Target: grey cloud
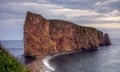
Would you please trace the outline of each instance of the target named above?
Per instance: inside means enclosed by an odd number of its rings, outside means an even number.
[[[84,24],[102,24],[107,23],[105,24],[114,23],[120,23],[120,21],[103,21],[105,20],[101,21],[98,21],[94,19],[86,18],[81,18],[74,20],[70,20],[76,23],[81,25]]]
[[[109,0],[112,1],[107,3],[107,4],[99,6],[96,6],[96,3],[99,2],[104,3],[105,1],[109,1],[107,0],[68,0],[70,1],[64,0],[51,0],[51,3],[56,4],[62,6],[66,8],[77,9],[84,9],[82,10],[86,9],[89,10],[93,10],[97,12],[102,14],[106,14],[113,11],[114,10],[120,10],[119,6],[120,8],[120,1],[118,0],[119,1],[115,1]]]
[[[105,5],[97,6],[96,3],[100,1],[104,3],[104,1],[107,1],[105,0],[0,0],[0,28],[1,26],[0,31],[0,39],[1,37],[5,38],[3,37],[9,38],[7,37],[8,35],[9,34],[16,34],[19,36],[17,37],[21,38],[22,32],[22,29],[24,21],[19,21],[19,19],[23,19],[24,20],[26,12],[27,10],[28,12],[28,10],[42,15],[46,18],[55,19],[62,19],[76,23],[81,25],[88,24],[97,24],[95,23],[99,24],[106,23],[106,24],[113,23],[120,23],[120,21],[105,21],[103,20],[99,21],[95,19],[98,18],[102,18],[100,17],[104,18],[104,15],[107,14],[108,14],[113,11],[116,10],[118,11],[118,13],[120,12],[120,2],[119,0],[115,2],[114,1],[106,4]],[[68,17],[69,15],[58,12],[57,14],[57,10],[61,8],[62,9],[71,9],[75,11],[76,10],[85,10],[94,11],[98,14],[89,15],[79,16]],[[4,25],[6,27],[7,25],[13,25],[15,26],[10,26],[10,28],[9,28],[4,32],[9,33],[7,34],[3,35],[1,34],[3,33],[5,29],[2,25]],[[23,3],[34,3],[38,5],[19,5]],[[47,6],[42,6],[36,7],[40,4],[46,5]],[[106,31],[109,29],[104,29],[104,28],[100,30],[106,30]],[[120,17],[120,14],[118,14],[116,14],[116,16],[119,15]],[[11,23],[11,19],[15,21],[13,21]],[[53,6],[49,7],[51,6],[48,5],[55,5]],[[10,33],[9,30],[11,29],[12,29]],[[21,34],[19,34],[18,33],[20,32]],[[10,36],[13,37],[14,39],[14,36]],[[12,3],[14,4],[9,4]],[[54,10],[55,12],[52,11]],[[70,14],[72,14],[71,12]],[[6,22],[7,20],[8,22]],[[9,22],[9,24],[7,23]],[[69,11],[68,12],[69,14]]]
[[[118,2],[113,2],[106,4],[108,5],[99,6],[95,6],[95,2],[96,3],[100,1],[102,2],[103,1],[104,3],[104,0],[71,0],[67,1],[63,0],[43,0],[45,1],[41,0],[43,1],[35,0],[37,1],[29,0],[30,1],[26,0],[1,0],[1,4],[2,2],[4,3],[0,5],[0,10],[1,8],[0,15],[0,19],[18,18],[25,18],[25,14],[27,10],[28,12],[28,10],[33,12],[41,14],[47,18],[50,18],[55,19],[53,18],[63,19],[67,20],[72,21],[75,23],[83,24],[92,23],[112,23],[110,22],[115,23],[113,22],[117,23],[120,21],[97,21],[93,19],[96,18],[102,17],[105,15],[103,14],[108,14],[108,12],[112,12],[112,10],[119,7],[117,7],[120,3]],[[73,10],[78,9],[93,10],[97,11],[95,12],[100,14],[95,15],[78,16],[71,18],[67,18],[65,15],[53,14],[47,10],[41,7],[42,8],[34,8],[34,6],[29,6],[13,5],[8,4],[13,2],[14,3],[18,3],[17,4],[26,2],[30,3],[45,4],[43,3],[48,4],[50,4],[58,6],[62,6],[64,8],[72,8]],[[48,10],[53,9],[52,7]],[[112,9],[111,7],[113,7],[113,9]]]
[[[120,1],[119,0],[113,1],[115,0],[110,0],[108,1],[112,1],[105,4],[96,6],[96,10],[95,8],[96,12],[103,14],[106,14],[115,10],[118,10],[120,13]],[[102,2],[100,3],[102,3],[106,2],[104,1]]]
[[[118,0],[118,1],[110,3],[107,5],[112,9],[119,10],[120,12],[120,0]]]
[[[4,20],[11,19],[16,19],[25,18],[25,16],[18,14],[18,15],[11,13],[0,13],[0,20]]]
[[[77,9],[94,9],[94,4],[99,1],[104,1],[102,0],[68,0],[70,1],[64,0],[51,0],[52,3],[58,4],[68,8]]]
[[[1,4],[6,3],[12,2],[16,3],[25,2],[38,2],[38,0],[0,0],[0,2]]]

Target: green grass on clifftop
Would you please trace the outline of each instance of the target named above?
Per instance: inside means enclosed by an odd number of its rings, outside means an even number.
[[[12,56],[4,49],[1,47],[1,44],[0,47],[0,72],[30,72],[27,68],[20,63]]]

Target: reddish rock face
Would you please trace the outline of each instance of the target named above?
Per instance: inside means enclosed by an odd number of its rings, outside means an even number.
[[[44,55],[53,54],[68,51],[81,50],[81,49],[85,50],[90,49],[95,49],[100,46],[104,45],[104,42],[106,46],[107,45],[111,44],[108,34],[104,36],[103,37],[103,32],[99,31],[98,30],[94,28],[88,27],[79,26],[70,22],[65,21],[61,20],[48,20],[44,18],[40,15],[29,12],[27,12],[27,14],[24,26],[24,48],[25,56],[29,56]]]
[[[104,44],[107,45],[111,45],[111,43],[108,33],[105,33],[104,38]]]
[[[51,49],[53,46],[49,33],[50,29],[49,31],[50,25],[49,21],[42,17],[42,16],[35,14],[33,14],[29,12],[27,12],[27,14],[24,27],[24,45],[25,49],[24,47],[25,51],[25,55],[32,56],[40,54],[45,54],[49,52],[47,51],[51,51]]]
[[[100,31],[98,31],[98,36],[99,42],[99,46],[104,46],[104,33]]]

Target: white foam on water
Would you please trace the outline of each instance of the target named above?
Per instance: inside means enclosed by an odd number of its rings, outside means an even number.
[[[68,54],[78,52],[76,51],[73,51],[69,52],[64,52],[53,55],[53,58],[57,56]]]
[[[50,70],[55,71],[55,69],[54,68],[50,66],[49,61],[49,60],[53,58],[52,56],[47,56],[42,60],[44,64],[44,65],[50,69]]]
[[[70,52],[64,52],[56,54],[52,56],[47,56],[42,60],[45,66],[50,69],[50,70],[55,71],[55,68],[50,65],[49,60],[50,60],[57,56],[66,54],[75,53],[77,51],[74,51]],[[47,72],[48,72],[48,71],[47,70]]]

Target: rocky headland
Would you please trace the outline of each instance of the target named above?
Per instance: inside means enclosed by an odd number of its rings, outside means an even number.
[[[29,12],[27,12],[27,14],[24,26],[24,40],[25,56],[30,56],[45,55],[54,54],[62,52],[78,50],[96,49],[100,46],[109,45],[111,44],[109,37],[110,36],[106,33],[103,33],[103,32],[91,27],[88,27],[80,26],[71,22],[66,21],[62,20],[48,20],[43,17],[40,15]]]
[[[63,52],[67,52],[81,50],[92,50],[96,49],[100,46],[111,45],[111,42],[108,34],[98,30],[96,28],[88,27],[81,26],[68,21],[60,20],[54,19],[56,20],[50,20],[46,19],[42,16],[41,15],[29,12],[27,12],[27,13],[24,26],[24,55],[27,56],[33,56],[39,59],[27,65],[30,67],[30,68],[35,70],[35,64],[41,63],[41,66],[43,66],[42,62],[39,62],[43,57],[47,55],[51,55]],[[41,71],[37,70],[33,72],[39,72]]]

